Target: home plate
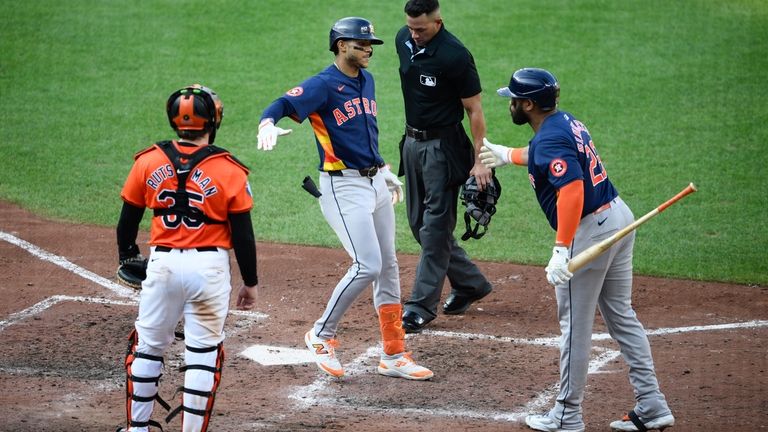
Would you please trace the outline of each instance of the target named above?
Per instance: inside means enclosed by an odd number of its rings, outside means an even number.
[[[252,345],[240,354],[262,365],[282,365],[293,364],[310,363],[314,362],[314,355],[306,349],[300,349],[263,345]]]

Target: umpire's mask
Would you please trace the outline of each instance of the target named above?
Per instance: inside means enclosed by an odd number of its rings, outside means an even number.
[[[493,182],[487,185],[484,190],[480,191],[474,176],[470,176],[461,188],[461,196],[462,204],[466,206],[464,217],[466,228],[466,232],[462,235],[461,239],[465,241],[470,238],[481,239],[487,230],[487,227],[496,211],[496,205],[501,193],[501,186],[495,175],[492,178]],[[476,223],[474,228],[470,227],[473,219]],[[478,232],[480,226],[483,226],[483,232]]]

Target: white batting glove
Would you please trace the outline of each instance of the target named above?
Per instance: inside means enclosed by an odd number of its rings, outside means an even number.
[[[394,173],[393,174],[388,166],[380,168],[380,172],[383,176],[389,190],[392,196],[392,203],[396,204],[403,201],[404,194],[402,188],[403,184]]]
[[[484,136],[483,143],[479,156],[482,163],[486,168],[494,168],[503,166],[511,163],[510,156],[510,148],[502,145],[494,144],[489,141]]]
[[[565,284],[572,278],[573,274],[568,270],[569,256],[569,251],[567,247],[559,246],[554,246],[552,256],[546,268],[546,276],[549,283],[554,286]]]
[[[291,133],[293,129],[283,129],[275,126],[271,119],[266,119],[259,124],[258,140],[258,144],[257,148],[266,151],[272,150],[276,144],[278,136],[286,135]]]

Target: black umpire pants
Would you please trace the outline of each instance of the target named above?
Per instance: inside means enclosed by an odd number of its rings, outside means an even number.
[[[446,276],[449,280],[453,293],[461,295],[472,295],[485,289],[490,285],[479,269],[469,258],[465,251],[457,243],[453,234],[457,219],[457,208],[460,185],[451,179],[448,157],[442,146],[454,143],[448,138],[418,141],[411,137],[405,137],[402,154],[406,185],[406,196],[407,214],[412,234],[421,247],[421,251],[410,299],[405,302],[404,310],[416,312],[429,322],[437,316],[437,308]]]

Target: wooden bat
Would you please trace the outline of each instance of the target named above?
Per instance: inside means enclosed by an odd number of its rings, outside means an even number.
[[[581,252],[569,261],[568,269],[572,274],[595,259],[607,250],[614,244],[644,223],[684,197],[698,190],[692,182],[685,189],[664,203],[611,236]]]

